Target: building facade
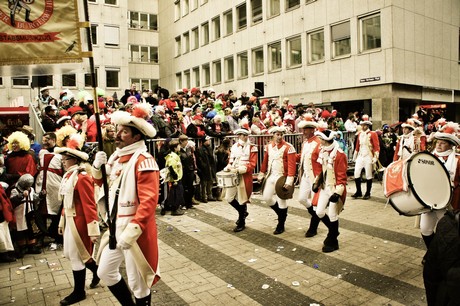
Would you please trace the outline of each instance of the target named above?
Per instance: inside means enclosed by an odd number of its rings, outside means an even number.
[[[448,119],[460,121],[460,2],[455,0],[420,1],[410,0],[255,0],[233,1],[193,0],[176,0],[159,2],[159,20],[161,27],[159,46],[161,86],[170,89],[200,87],[203,91],[212,87],[218,93],[232,90],[239,94],[243,91],[252,92],[257,81],[261,85],[266,97],[289,97],[292,103],[313,103],[319,106],[337,109],[345,116],[350,111],[360,111],[370,114],[377,125],[404,120],[420,107],[447,109]]]
[[[159,67],[158,46],[159,42],[158,21],[158,0],[88,0],[94,60],[96,71],[97,86],[105,90],[108,95],[116,93],[119,99],[124,94],[124,90],[130,88],[132,84],[136,84],[137,89],[152,89],[158,85],[159,79]],[[11,102],[21,97],[25,106],[38,95],[37,84],[32,84],[34,80],[43,85],[52,87],[50,93],[52,97],[59,98],[59,93],[65,89],[70,89],[76,96],[80,90],[91,91],[91,76],[87,62],[70,73],[57,73],[45,75],[35,78],[29,75],[0,78],[0,106],[10,106]],[[59,68],[55,71],[65,70]],[[83,12],[79,12],[82,17]]]

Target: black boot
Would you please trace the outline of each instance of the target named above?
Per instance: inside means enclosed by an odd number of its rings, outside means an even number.
[[[100,279],[97,274],[97,269],[98,267],[94,260],[91,259],[90,261],[85,264],[86,268],[88,268],[93,274],[93,278],[91,283],[89,287],[92,289],[96,288],[100,281]]]
[[[427,249],[429,249],[429,247],[435,235],[434,233],[428,236],[422,235],[422,237],[426,246]]]
[[[33,21],[29,19],[30,15],[30,10],[26,10],[25,17],[25,21],[30,23],[34,22]]]
[[[310,206],[308,209],[309,214],[310,212],[311,218],[310,224],[309,228],[305,234],[305,237],[310,238],[308,237],[313,237],[317,235],[317,231],[319,224],[320,220],[313,208],[313,206]]]
[[[278,219],[278,223],[276,228],[273,234],[276,235],[283,233],[285,230],[285,222],[287,217],[287,213],[288,209],[283,209],[279,208]]]
[[[235,232],[239,232],[245,229],[245,220],[248,215],[247,210],[247,205],[245,204],[243,205],[238,205],[238,209],[239,217],[236,223],[236,227],[232,230]]]
[[[356,199],[357,198],[362,197],[361,184],[361,178],[355,178],[356,188],[356,193],[351,196],[352,197]]]
[[[329,230],[330,228],[331,222],[328,215],[324,215],[324,217],[320,219],[325,225]]]
[[[71,305],[79,302],[85,299],[86,299],[86,294],[84,289],[85,287],[86,269],[82,269],[84,270],[77,271],[73,271],[74,283],[74,290],[70,295],[66,297],[62,300],[60,302],[61,305]]]
[[[145,297],[140,299],[136,298],[135,297],[136,303],[136,305],[143,306],[150,306],[151,304],[151,294],[149,294],[149,295]]]
[[[322,250],[322,252],[328,253],[339,249],[338,239],[337,238],[339,234],[338,229],[339,224],[337,219],[337,221],[330,221],[328,234],[325,240],[324,239],[324,244]]]
[[[122,277],[121,280],[116,284],[111,286],[107,286],[112,293],[117,299],[120,303],[121,305],[126,306],[133,306],[135,305],[132,299],[131,293],[124,279]]]
[[[369,199],[370,197],[370,195],[372,187],[372,179],[370,179],[366,181],[366,183],[367,187],[366,192],[363,198],[365,200]]]
[[[278,204],[276,201],[275,204],[269,207],[271,208],[271,209],[275,211],[275,213],[279,216],[280,209]]]

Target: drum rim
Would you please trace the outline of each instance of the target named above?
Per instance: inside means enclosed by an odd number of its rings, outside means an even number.
[[[426,154],[431,155],[437,163],[441,165],[441,167],[445,173],[447,175],[450,188],[449,189],[449,198],[446,205],[442,208],[439,209],[443,209],[447,207],[451,203],[452,197],[452,186],[450,180],[450,176],[447,170],[441,161],[433,154],[427,151],[422,151],[424,152],[419,152],[415,154],[410,157],[407,163],[407,169],[408,187],[411,189],[412,193],[418,202],[424,206],[430,208],[430,210],[439,210],[432,207],[426,204],[419,196],[415,191],[413,187],[413,184],[410,173],[410,166],[414,158],[418,155],[422,154]]]
[[[404,212],[398,208],[398,206],[393,202],[391,198],[389,198],[389,202],[390,204],[399,214],[407,217],[411,217],[423,214],[424,213],[428,211],[423,211],[419,213],[415,214],[409,214],[406,212]],[[419,202],[422,206],[423,207],[428,209],[433,210],[431,207],[423,203],[423,204]],[[419,201],[418,198],[417,201]]]

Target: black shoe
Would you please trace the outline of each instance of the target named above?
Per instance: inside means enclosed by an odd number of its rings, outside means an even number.
[[[166,209],[165,208],[161,208],[160,214],[162,215],[162,216],[166,214]]]
[[[135,297],[136,302],[136,306],[138,305],[141,306],[150,306],[151,304],[151,294],[149,294],[149,295],[145,297],[140,299],[136,298]]]
[[[239,232],[244,230],[245,228],[245,224],[237,224],[237,225],[233,230],[233,232]]]
[[[42,252],[42,250],[38,247],[35,245],[31,246],[28,246],[27,249],[26,254],[41,254]]]
[[[213,197],[208,197],[208,199],[206,200],[211,201],[217,201],[217,199]]]
[[[338,244],[336,245],[324,245],[322,248],[322,252],[327,253],[328,253],[338,250],[339,248]]]
[[[72,292],[71,294],[62,300],[60,301],[60,305],[71,305],[79,302],[86,299],[86,294],[84,293],[78,293]]]
[[[308,230],[305,234],[305,237],[308,238],[313,237],[317,235],[317,231],[312,231]]]
[[[0,262],[4,263],[15,262],[16,260],[16,258],[15,258],[9,254],[7,253],[1,253],[0,256]]]
[[[180,216],[184,214],[184,211],[180,209],[179,209],[172,211],[171,215],[174,216]]]
[[[368,194],[366,193],[363,198],[363,200],[367,200],[370,199],[370,194]]]
[[[355,198],[359,198],[362,197],[362,193],[356,193],[352,195],[351,196],[351,197],[357,199]]]
[[[275,235],[281,234],[285,231],[284,228],[285,227],[281,228],[282,227],[278,228],[278,226],[273,233]]]
[[[185,206],[185,209],[194,209],[196,208],[192,205],[187,205],[189,206]]]
[[[246,212],[244,214],[244,219],[246,219],[249,214],[250,213]],[[238,221],[240,220],[238,220],[234,223],[238,225]]]
[[[93,277],[92,281],[89,286],[92,290],[93,289],[97,287],[100,281],[100,278],[96,275],[98,274],[93,274]]]

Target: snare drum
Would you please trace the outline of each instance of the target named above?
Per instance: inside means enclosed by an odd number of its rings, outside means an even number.
[[[446,169],[438,158],[432,154],[425,152],[421,152],[413,155],[406,160],[391,163],[386,169],[384,175],[384,188],[385,196],[388,197],[393,208],[401,214],[407,216],[419,215],[432,210],[438,210],[446,208],[450,203],[452,195],[452,189],[449,175]]]
[[[235,173],[223,171],[221,171],[216,173],[217,181],[217,186],[221,188],[227,188],[234,187],[238,186],[239,182],[238,175]]]

